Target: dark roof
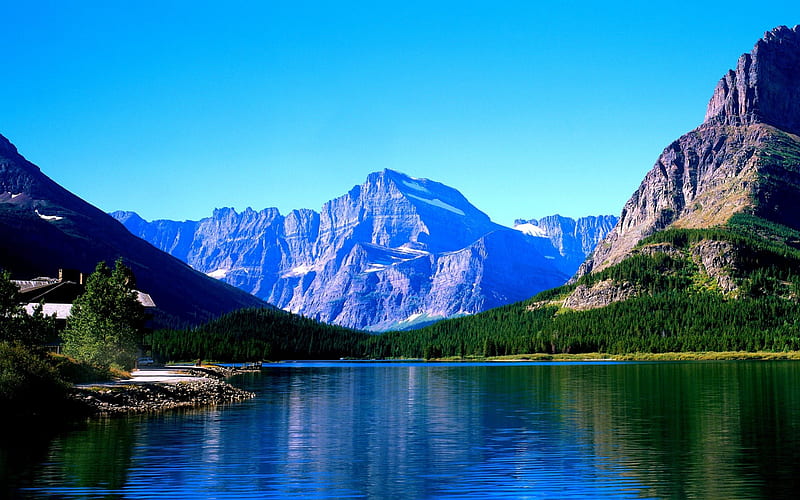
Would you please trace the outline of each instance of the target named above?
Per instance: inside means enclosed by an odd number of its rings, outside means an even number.
[[[33,280],[12,280],[20,289],[19,294],[21,303],[33,304],[37,304],[43,301],[48,304],[72,304],[85,290],[85,286],[72,281],[61,281],[51,278],[37,278]],[[156,307],[155,303],[149,294],[136,290],[137,295],[137,299],[144,307],[149,308]]]
[[[50,303],[71,303],[85,291],[85,287],[77,283],[70,281],[60,281],[57,280],[48,282],[41,282],[42,284],[36,285],[34,280],[32,285],[25,287],[20,286],[20,297],[22,302],[29,303],[37,303],[43,301]]]

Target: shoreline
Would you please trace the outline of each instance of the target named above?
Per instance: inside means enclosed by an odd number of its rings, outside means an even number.
[[[773,352],[761,351],[752,352],[748,351],[693,351],[685,352],[647,353],[648,352],[619,354],[597,353],[565,354],[524,354],[488,357],[482,361],[501,362],[528,361],[595,361],[599,362],[620,361],[725,361],[748,360],[766,361],[773,360],[800,360],[800,351]],[[444,358],[439,361],[457,361],[460,359],[452,359]]]
[[[181,408],[204,407],[235,403],[256,397],[255,393],[237,388],[224,380],[236,375],[260,370],[245,369],[210,365],[198,366],[174,366],[145,368],[133,372],[131,379],[76,385],[70,389],[69,399],[79,406],[85,416],[96,417],[151,413]],[[778,352],[759,352],[730,351],[726,352],[684,352],[609,354],[605,353],[557,354],[538,353],[487,357],[453,358],[441,358],[424,360],[429,363],[446,362],[489,362],[493,363],[538,362],[622,362],[661,361],[665,362],[684,361],[735,361],[739,360],[770,361],[800,360],[800,351]]]
[[[224,367],[207,365],[200,367],[185,367],[181,366],[143,369],[134,372],[131,379],[97,383],[76,385],[70,390],[70,399],[80,405],[89,417],[151,413],[181,408],[216,406],[222,404],[228,404],[255,398],[255,393],[237,388],[224,380],[228,378],[248,371]]]

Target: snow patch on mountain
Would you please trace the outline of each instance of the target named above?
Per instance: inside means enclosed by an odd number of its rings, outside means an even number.
[[[437,198],[432,199],[428,199],[417,196],[410,194],[406,194],[406,196],[416,199],[425,203],[431,205],[444,209],[462,216],[466,215],[465,212],[444,202]]]
[[[409,246],[411,244],[405,244],[401,246],[391,249],[393,250],[402,253],[417,256],[425,255],[429,255],[431,253],[424,250],[416,249],[418,248],[413,248]]]
[[[370,263],[364,271],[364,273],[372,273],[385,270],[388,266],[386,264]]]
[[[300,265],[293,268],[289,271],[285,273],[280,277],[284,278],[293,277],[297,277],[305,275],[314,270],[314,266],[308,265]]]
[[[546,237],[547,233],[545,229],[541,227],[530,222],[528,222],[521,224],[514,224],[513,229],[517,230],[529,235],[539,237]]]
[[[208,276],[217,279],[224,279],[230,271],[230,269],[224,268],[220,268],[208,273],[205,274]]]
[[[416,191],[426,193],[430,193],[430,191],[421,184],[412,180],[401,180],[402,184]]]
[[[62,216],[48,215],[41,214],[38,210],[39,209],[35,209],[35,212],[37,216],[38,216],[42,219],[48,221],[59,221],[65,219]]]

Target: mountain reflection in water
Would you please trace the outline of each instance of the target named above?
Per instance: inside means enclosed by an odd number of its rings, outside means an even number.
[[[269,366],[263,373],[236,378],[234,382],[258,393],[258,398],[241,404],[195,411],[91,421],[44,444],[41,453],[21,454],[19,448],[0,442],[0,478],[14,498],[283,498],[290,497],[449,498],[658,497],[749,498],[788,497],[800,486],[795,471],[800,451],[800,364],[792,362],[747,362],[625,363],[426,364],[422,363],[300,363]],[[27,465],[10,466],[18,458]]]

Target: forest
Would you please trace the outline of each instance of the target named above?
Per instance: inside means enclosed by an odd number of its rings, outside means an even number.
[[[713,351],[800,351],[800,232],[745,214],[734,216],[726,226],[708,229],[667,229],[642,240],[638,249],[669,243],[671,252],[636,252],[621,263],[581,278],[574,283],[543,292],[525,301],[500,307],[471,316],[445,320],[418,330],[372,334],[324,324],[275,309],[241,310],[194,329],[157,331],[151,335],[152,353],[164,360],[203,358],[222,361],[361,358],[372,359],[405,358],[482,357],[535,353],[605,353]],[[728,271],[738,286],[734,292],[721,291],[689,255],[691,246],[703,240],[728,241],[735,249],[738,265]],[[580,311],[563,308],[563,300],[579,285],[589,286],[603,280],[633,284],[639,292],[635,297],[600,308]]]

